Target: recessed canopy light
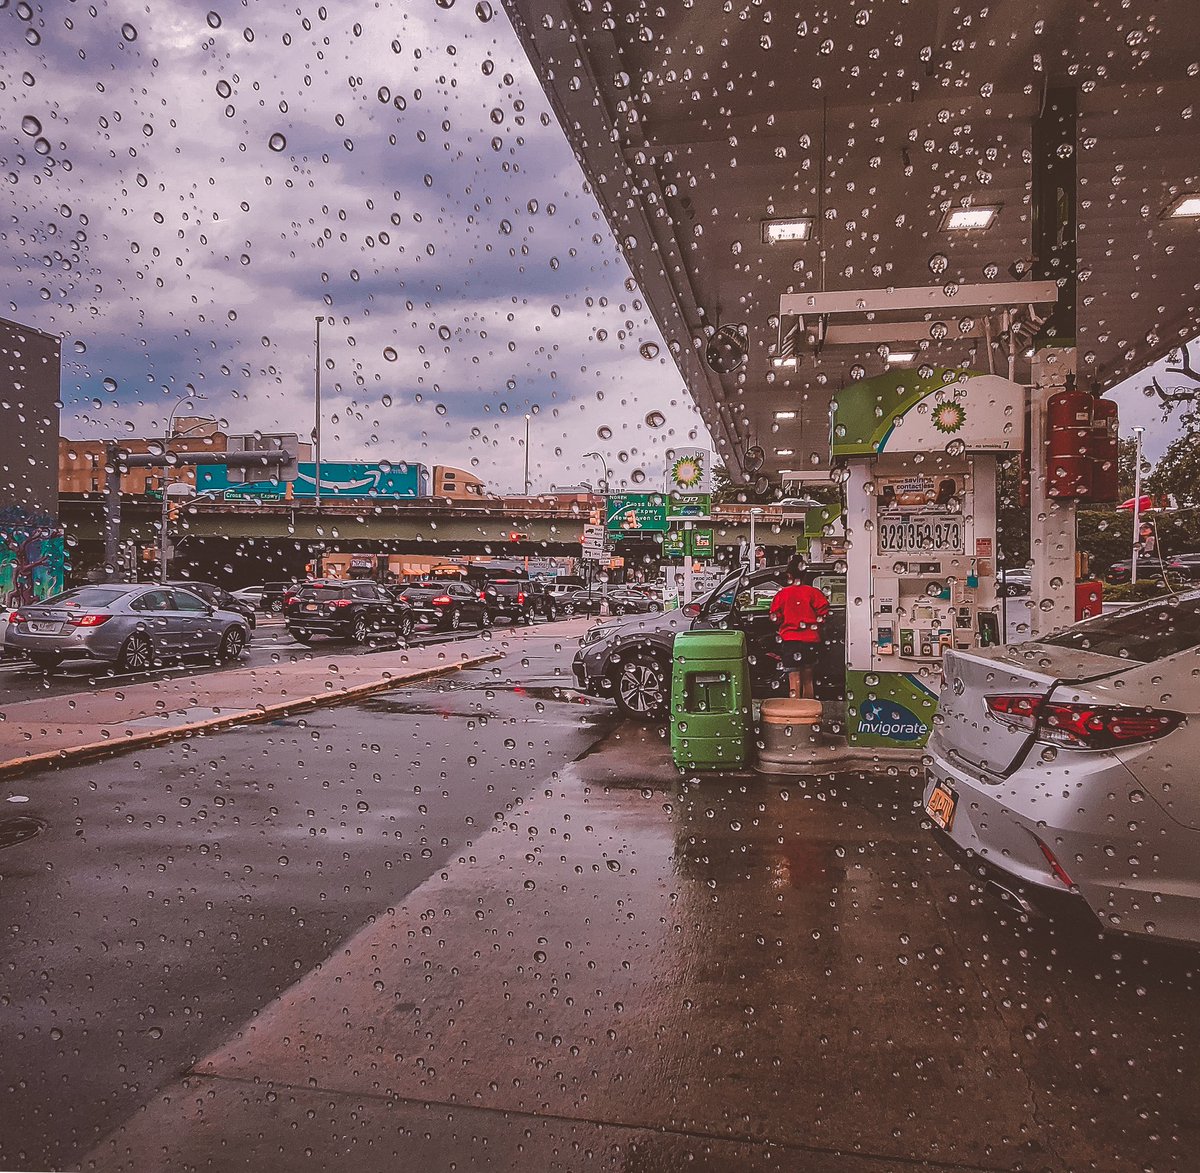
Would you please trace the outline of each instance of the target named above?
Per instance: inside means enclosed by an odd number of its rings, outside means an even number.
[[[810,217],[786,218],[761,221],[762,243],[767,244],[809,240],[811,234],[814,220]]]
[[[785,448],[776,449],[776,455],[783,457],[788,457],[794,455],[794,450]]]
[[[916,357],[916,351],[896,350],[890,350],[887,357],[888,364],[899,364],[914,361]]]
[[[797,359],[794,355],[790,357],[774,357],[772,361],[774,367],[778,368],[787,367],[797,367]]]
[[[941,231],[959,231],[984,230],[991,226],[1000,210],[998,206],[974,206],[949,209],[941,221]]]
[[[1187,193],[1178,197],[1163,214],[1165,218],[1189,218],[1200,217],[1200,194]]]
[[[779,421],[794,420],[798,417],[796,411],[786,410],[781,411],[776,411],[774,414],[774,418]]]

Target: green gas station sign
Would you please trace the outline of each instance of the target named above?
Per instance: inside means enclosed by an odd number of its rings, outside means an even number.
[[[686,551],[686,544],[684,538],[685,531],[678,529],[671,529],[664,536],[662,553],[665,558],[684,558]]]

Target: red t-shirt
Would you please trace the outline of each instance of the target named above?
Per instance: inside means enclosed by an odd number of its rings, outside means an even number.
[[[809,585],[793,584],[783,588],[774,596],[770,611],[772,617],[778,617],[780,638],[785,641],[819,642],[821,638],[820,623],[828,614],[830,606],[828,598],[818,589]]]

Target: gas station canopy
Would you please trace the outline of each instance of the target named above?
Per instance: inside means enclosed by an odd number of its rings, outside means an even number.
[[[507,9],[726,464],[743,474],[801,481],[828,468],[829,403],[841,386],[894,367],[971,366],[1026,381],[1035,344],[1076,345],[1081,385],[1103,391],[1200,333],[1195,239],[1200,215],[1200,57],[1189,0],[1028,0],[870,0],[779,6],[759,0],[506,0]]]

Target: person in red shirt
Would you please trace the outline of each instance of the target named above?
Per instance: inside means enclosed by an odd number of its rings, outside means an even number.
[[[789,669],[789,694],[793,697],[815,698],[815,670],[823,640],[823,625],[830,608],[830,601],[824,593],[812,585],[813,577],[799,558],[794,558],[788,565],[789,584],[778,591],[772,602],[770,614],[778,626],[784,666]]]

